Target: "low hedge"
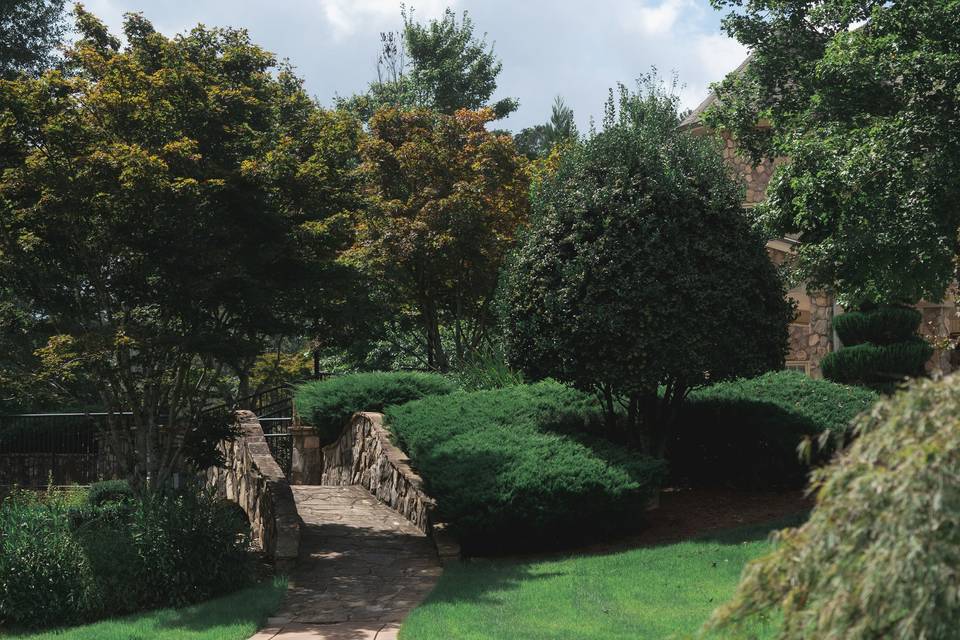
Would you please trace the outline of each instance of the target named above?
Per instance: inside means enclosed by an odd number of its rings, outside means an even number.
[[[103,499],[106,491],[84,504],[71,504],[54,494],[17,491],[0,502],[0,628],[5,624],[32,627],[71,624],[153,608],[188,605],[248,585],[253,576],[252,559],[248,552],[249,526],[229,504],[198,488],[140,498]],[[116,486],[107,488],[122,493]]]
[[[823,432],[832,433],[831,443],[842,442],[848,432],[848,425],[855,416],[872,406],[879,396],[868,389],[812,379],[799,372],[779,371],[752,378],[719,383],[693,392],[680,412],[668,458],[675,481],[697,484],[748,486],[802,486],[806,480],[811,465],[823,462],[833,450],[830,445],[820,449],[816,443]],[[806,440],[811,442],[811,456],[808,461],[802,461],[797,448]]]
[[[933,347],[920,337],[910,341],[881,346],[869,343],[848,346],[826,355],[821,362],[821,367],[826,378],[836,382],[851,384],[866,384],[871,385],[896,382],[907,377],[922,377],[925,372],[925,365],[934,352]]]
[[[658,491],[667,469],[663,461],[644,457],[607,441],[582,435],[594,429],[602,415],[593,397],[548,380],[542,383],[427,398],[387,409],[387,425],[423,477],[427,492],[438,501],[438,518],[448,524],[465,549],[472,553],[552,546],[615,532],[633,524],[643,513],[645,505]]]
[[[297,388],[295,395],[296,407],[304,422],[315,427],[324,444],[336,441],[352,414],[358,411],[383,411],[388,405],[399,404],[429,396],[450,394],[457,386],[443,375],[420,372],[372,372],[349,374],[330,378],[326,380],[304,383]]]

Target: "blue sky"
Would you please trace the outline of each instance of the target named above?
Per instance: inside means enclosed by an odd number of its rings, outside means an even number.
[[[504,64],[496,97],[515,96],[521,103],[517,112],[496,126],[515,130],[547,120],[554,97],[560,94],[574,110],[580,127],[585,128],[591,115],[599,119],[608,88],[619,82],[629,83],[655,65],[664,76],[675,70],[684,86],[680,94],[684,106],[693,108],[706,94],[708,85],[738,65],[747,52],[720,31],[720,15],[704,0],[408,0],[420,19],[438,16],[447,5],[459,13],[467,9],[480,33],[484,31]],[[380,32],[401,27],[400,0],[85,0],[84,5],[119,33],[123,12],[140,11],[162,32],[171,36],[199,23],[247,28],[256,43],[291,61],[305,79],[308,90],[326,105],[337,95],[349,95],[362,90],[374,75]]]

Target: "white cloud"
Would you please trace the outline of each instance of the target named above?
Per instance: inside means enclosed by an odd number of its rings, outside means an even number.
[[[695,46],[696,56],[707,77],[719,79],[740,65],[746,58],[748,54],[747,48],[737,41],[723,34],[715,33],[698,36]]]
[[[697,7],[689,0],[662,0],[658,3],[648,4],[639,7],[631,6],[627,9],[625,25],[648,36],[657,36],[669,34],[673,29],[678,20],[683,17],[685,13]]]
[[[333,26],[335,35],[339,38],[351,35],[359,28],[368,29],[371,25],[380,25],[399,22],[402,0],[318,0],[329,23]],[[447,6],[456,4],[454,0],[419,0],[415,2],[406,2],[407,7],[415,10],[415,14],[422,19],[437,17]]]

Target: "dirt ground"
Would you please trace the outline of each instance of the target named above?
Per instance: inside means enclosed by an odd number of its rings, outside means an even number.
[[[588,548],[589,552],[603,553],[639,547],[673,543],[715,532],[739,527],[776,521],[812,509],[813,499],[805,496],[803,490],[779,491],[749,491],[720,488],[667,488],[662,491],[659,508],[650,511],[645,524],[640,532],[614,541],[592,545]]]

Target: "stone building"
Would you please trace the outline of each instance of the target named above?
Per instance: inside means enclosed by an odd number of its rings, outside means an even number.
[[[798,314],[789,328],[789,350],[785,368],[803,371],[814,377],[821,377],[820,359],[839,346],[839,340],[831,329],[833,316],[844,311],[827,291],[810,291],[802,285],[790,289],[787,295],[797,303]],[[955,368],[960,368],[960,359],[953,347],[960,339],[960,318],[957,306],[957,287],[953,286],[943,301],[933,303],[922,300],[917,306],[923,316],[920,332],[937,347],[926,368],[931,374],[951,372]],[[734,140],[724,133],[724,158],[743,179],[746,189],[744,208],[753,207],[765,198],[766,188],[774,169],[783,159],[768,159],[754,166],[749,158],[739,153]],[[800,240],[796,237],[770,239],[766,246],[771,259],[779,265],[788,260]],[[680,126],[696,135],[706,135],[712,133],[701,121],[701,115],[716,99],[712,93],[683,120]],[[737,73],[746,65],[746,61],[733,72]]]

